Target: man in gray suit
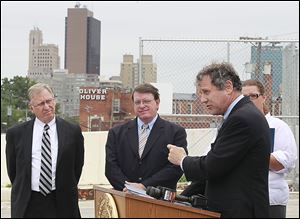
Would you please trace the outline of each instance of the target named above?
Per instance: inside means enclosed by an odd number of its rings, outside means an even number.
[[[257,109],[248,97],[244,97],[241,93],[242,85],[238,75],[230,63],[214,63],[205,67],[198,73],[196,81],[197,93],[201,102],[206,105],[209,112],[214,115],[224,115],[224,121],[210,150],[206,156],[194,157],[186,156],[185,152],[179,147],[172,145],[168,145],[169,151],[169,161],[174,164],[181,166],[188,180],[200,182],[193,185],[196,186],[202,186],[201,181],[206,180],[205,193],[208,199],[208,204],[209,210],[215,210],[221,212],[221,216],[227,218],[227,217],[250,218],[254,217],[265,218],[269,217],[268,207],[269,203],[268,188],[268,177],[270,148],[269,127],[264,115]]]
[[[81,174],[84,161],[84,141],[80,127],[55,116],[55,102],[54,95],[50,87],[46,84],[38,83],[29,88],[28,92],[30,108],[36,118],[8,129],[6,136],[6,154],[8,175],[12,184],[11,199],[11,213],[12,217],[20,217],[31,218],[38,217],[43,218],[58,217],[71,218],[80,217],[80,213],[78,203],[78,184]]]

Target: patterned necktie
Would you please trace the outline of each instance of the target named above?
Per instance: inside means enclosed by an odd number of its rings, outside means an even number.
[[[139,136],[139,156],[141,157],[147,141],[148,136],[147,131],[147,130],[149,127],[149,125],[143,124],[142,127],[142,129]]]
[[[41,168],[40,177],[39,188],[41,193],[45,196],[51,192],[52,188],[52,165],[50,137],[49,133],[48,132],[49,128],[48,124],[45,124],[43,134],[41,152]]]

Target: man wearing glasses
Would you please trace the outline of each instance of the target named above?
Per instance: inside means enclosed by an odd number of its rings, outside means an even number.
[[[289,194],[289,190],[288,185],[285,179],[285,175],[291,171],[295,166],[297,158],[297,148],[294,136],[288,125],[282,120],[271,116],[270,112],[265,104],[266,97],[264,87],[262,83],[256,80],[247,80],[243,82],[242,92],[244,96],[249,96],[252,101],[256,106],[265,116],[268,122],[270,129],[274,129],[275,131],[271,136],[274,144],[271,151],[269,167],[269,197],[270,201],[269,212],[271,218],[286,218],[286,206],[288,202]]]
[[[175,144],[181,147],[187,152],[186,132],[182,127],[162,119],[157,112],[159,108],[160,101],[158,89],[150,84],[141,84],[134,89],[132,96],[136,118],[122,125],[113,128],[109,131],[106,146],[106,159],[105,174],[111,185],[116,189],[122,191],[127,191],[125,183],[140,189],[145,190],[147,186],[164,186],[172,189],[176,189],[176,185],[183,172],[179,167],[172,164],[168,161],[168,151],[167,144]]]
[[[12,184],[11,199],[11,216],[19,218],[76,218],[80,217],[80,213],[78,203],[78,190],[77,186],[80,178],[84,161],[84,141],[80,127],[55,116],[55,102],[54,95],[51,88],[47,84],[39,83],[29,88],[28,92],[30,109],[36,118],[8,129],[6,136],[6,156],[8,175]]]

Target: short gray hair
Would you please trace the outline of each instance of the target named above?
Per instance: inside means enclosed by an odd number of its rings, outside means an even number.
[[[32,86],[28,89],[28,97],[30,102],[34,96],[44,90],[47,90],[54,98],[54,94],[51,87],[47,84],[43,83],[38,83]]]
[[[242,90],[242,84],[240,79],[237,73],[231,64],[226,62],[221,62],[223,63],[213,63],[207,66],[206,66],[197,74],[196,79],[196,83],[202,80],[204,75],[209,75],[211,79],[211,83],[219,89],[222,90],[224,89],[226,80],[230,80],[231,81],[235,90],[240,91]]]

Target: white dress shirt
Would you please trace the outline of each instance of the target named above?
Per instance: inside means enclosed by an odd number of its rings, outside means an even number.
[[[268,122],[270,128],[275,128],[274,147],[274,152],[271,153],[276,159],[280,163],[285,167],[279,171],[269,170],[269,193],[270,205],[286,205],[288,201],[289,195],[289,190],[288,185],[285,179],[285,175],[293,169],[295,165],[297,158],[297,148],[294,136],[291,130],[287,124],[283,121],[270,115],[270,113],[266,114],[266,118]]]
[[[41,168],[41,152],[42,140],[45,123],[44,123],[37,118],[36,117],[34,124],[33,130],[32,149],[32,163],[31,170],[32,168],[31,181],[31,189],[34,191],[39,191],[40,170]],[[48,132],[50,136],[51,148],[52,166],[52,190],[55,190],[55,180],[56,168],[58,149],[58,141],[56,125],[55,118],[47,124],[49,125],[49,128]]]

